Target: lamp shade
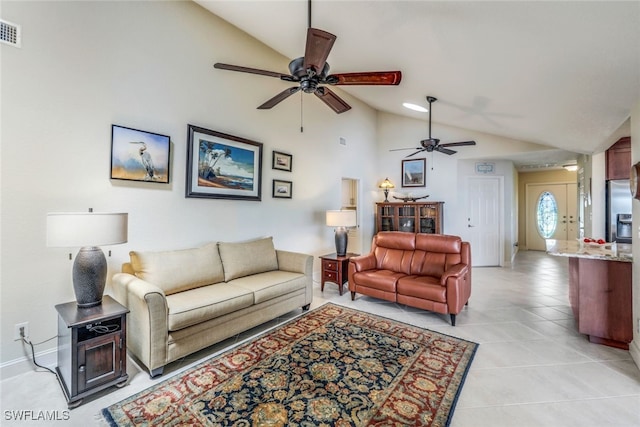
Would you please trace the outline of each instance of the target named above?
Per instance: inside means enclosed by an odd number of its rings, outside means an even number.
[[[128,213],[106,213],[80,212],[66,213],[47,213],[47,247],[76,247],[110,245],[126,243],[128,236]]]
[[[326,213],[326,225],[334,227],[354,227],[357,225],[356,216],[356,210],[327,210]]]
[[[386,179],[379,185],[379,188],[385,189],[387,190],[393,188],[395,188],[395,186],[388,178],[384,178]]]

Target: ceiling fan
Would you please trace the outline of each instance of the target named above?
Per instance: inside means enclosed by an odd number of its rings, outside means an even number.
[[[321,85],[398,85],[401,80],[401,71],[395,71],[357,72],[353,73],[329,74],[329,65],[326,61],[328,56],[337,37],[325,31],[311,27],[311,5],[309,0],[309,23],[304,56],[292,60],[289,64],[290,75],[264,70],[215,62],[214,67],[220,69],[261,75],[279,78],[284,81],[298,83],[298,86],[294,86],[284,90],[258,107],[258,109],[271,109],[282,101],[301,90],[306,93],[313,93],[335,112],[339,114],[352,108],[342,99],[327,87]]]
[[[451,155],[456,153],[456,151],[445,147],[460,146],[465,146],[476,145],[476,141],[468,141],[440,144],[440,140],[431,136],[431,117],[432,103],[438,100],[432,96],[427,96],[426,98],[429,104],[429,138],[421,141],[420,142],[421,147],[412,148],[393,149],[389,151],[398,151],[415,149],[417,151],[405,157],[410,157],[424,151],[430,152],[437,151],[446,154]]]

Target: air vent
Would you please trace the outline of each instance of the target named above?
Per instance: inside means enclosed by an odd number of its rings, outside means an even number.
[[[18,25],[0,19],[0,42],[11,45],[17,47],[21,47],[21,27]]]

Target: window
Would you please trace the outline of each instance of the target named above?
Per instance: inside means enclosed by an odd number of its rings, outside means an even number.
[[[551,238],[555,232],[558,224],[558,205],[553,195],[550,192],[546,191],[540,195],[537,206],[537,229],[542,238]]]

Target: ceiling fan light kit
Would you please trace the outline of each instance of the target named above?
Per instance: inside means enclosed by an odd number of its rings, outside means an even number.
[[[455,154],[457,151],[446,148],[446,147],[457,146],[467,146],[476,145],[476,141],[465,141],[450,143],[440,144],[440,140],[431,136],[431,119],[432,103],[438,100],[432,96],[427,96],[426,98],[429,104],[428,113],[429,111],[429,138],[420,141],[421,147],[412,148],[393,149],[389,151],[417,150],[413,153],[405,157],[410,157],[424,151],[429,152],[437,151],[449,155]],[[410,108],[405,102],[404,107]]]

